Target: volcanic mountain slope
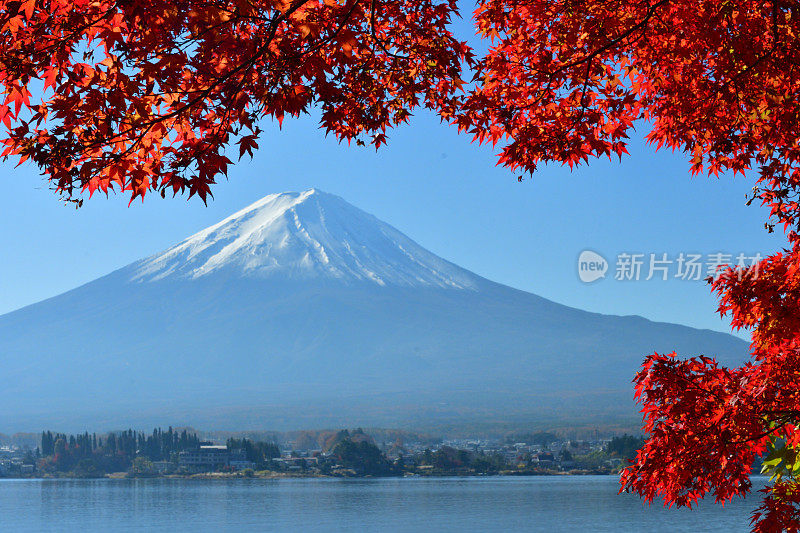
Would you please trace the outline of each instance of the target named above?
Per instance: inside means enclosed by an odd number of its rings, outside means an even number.
[[[733,336],[630,316],[611,316],[582,311],[486,280],[427,251],[399,231],[331,194],[313,190],[271,195],[169,249],[71,291],[0,317],[0,431],[38,429],[44,426],[65,429],[184,423],[219,429],[379,425],[427,427],[463,424],[535,424],[636,423],[630,382],[644,355],[655,351],[713,355],[726,364],[738,364],[747,356],[747,343]]]

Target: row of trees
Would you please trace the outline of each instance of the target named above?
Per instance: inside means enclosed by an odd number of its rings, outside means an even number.
[[[200,443],[197,435],[186,430],[179,432],[170,427],[165,431],[159,428],[155,429],[151,435],[131,430],[109,433],[105,437],[92,433],[69,435],[47,431],[42,432],[40,452],[45,457],[59,454],[67,454],[79,456],[89,456],[96,453],[114,455],[143,455],[153,461],[167,460],[176,452],[197,447]]]
[[[30,452],[30,463],[37,462],[41,472],[67,472],[73,475],[90,477],[110,472],[129,471],[139,474],[145,474],[152,471],[152,463],[158,461],[177,461],[179,452],[199,448],[200,440],[196,434],[186,430],[176,431],[170,426],[166,431],[156,427],[151,434],[129,430],[101,435],[85,433],[74,435],[44,431],[41,435],[41,446],[36,448],[35,454]],[[359,476],[377,476],[394,475],[399,472],[374,443],[362,430],[331,432],[325,443],[331,453],[322,464],[323,470],[330,471],[336,465],[352,470]],[[229,450],[242,450],[248,461],[253,462],[256,468],[274,470],[280,468],[272,460],[281,457],[280,447],[274,442],[253,441],[247,438],[229,438],[226,443]]]
[[[47,431],[42,432],[40,452],[44,456],[62,455],[89,456],[94,454],[121,455],[133,456],[142,455],[153,461],[169,460],[176,452],[198,447],[200,441],[196,434],[190,433],[186,430],[179,432],[170,427],[165,431],[159,428],[154,429],[151,435],[131,430],[110,433],[103,437],[88,433],[73,435],[69,435]]]
[[[178,452],[197,448],[201,442],[196,434],[185,430],[177,431],[170,427],[166,430],[155,428],[151,434],[129,430],[99,435],[86,433],[74,435],[44,431],[41,435],[41,446],[35,450],[39,468],[42,472],[70,472],[75,475],[89,477],[110,472],[127,471],[137,457],[150,461],[176,461]]]

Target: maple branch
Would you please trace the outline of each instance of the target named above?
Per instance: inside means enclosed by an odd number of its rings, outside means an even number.
[[[355,11],[355,7],[360,3],[360,0],[355,0],[352,4],[350,8],[334,30],[330,34],[326,39],[321,40],[316,44],[305,49],[305,51],[300,54],[289,56],[294,59],[299,59],[309,54],[320,50],[324,45],[329,44],[340,35],[346,24],[350,19]]]
[[[644,37],[649,22],[657,13],[658,8],[670,2],[670,0],[660,0],[655,4],[649,4],[644,18],[636,24],[602,46],[581,58],[558,66],[555,70],[547,71],[536,70],[536,72],[542,72],[548,76],[548,86],[543,90],[539,91],[540,96],[524,105],[519,105],[509,108],[509,117],[516,111],[537,107],[549,93],[555,76],[570,68],[586,63],[587,64],[580,102],[581,108],[579,115],[573,119],[573,128],[581,121],[587,108],[584,103],[587,93],[592,62],[595,58],[616,46],[641,29],[642,34],[637,37],[634,42]],[[517,61],[508,61],[512,63],[527,69],[528,66]],[[555,141],[551,145],[556,146]]]
[[[393,53],[388,51],[386,47],[386,42],[378,37],[376,33],[374,22],[376,15],[376,6],[377,0],[371,0],[371,14],[370,23],[371,35],[374,41],[378,43],[383,52],[393,58],[398,59],[403,59],[405,60],[410,59],[410,56],[400,55]]]
[[[59,47],[63,46],[68,42],[74,39],[79,35],[95,25],[107,17],[120,6],[120,2],[116,1],[112,6],[99,16],[74,30],[68,37],[62,38],[51,45],[36,51],[39,52],[47,52]]]
[[[670,2],[672,0],[660,0],[654,4],[648,6],[645,16],[642,20],[624,32],[604,45],[595,50],[584,57],[562,65],[559,65],[558,69],[550,73],[552,75],[562,72],[567,69],[591,60],[609,50],[622,42],[637,31],[646,29],[648,23],[658,8]]]
[[[119,139],[140,128],[146,128],[178,116],[203,100],[218,87],[239,72],[250,67],[265,54],[269,51],[269,47],[276,34],[278,26],[306,3],[312,0],[297,0],[283,13],[277,11],[270,24],[270,30],[266,40],[247,61],[241,63],[222,76],[215,78],[214,82],[189,101],[171,112],[164,115],[159,115],[149,120],[118,132],[114,135],[87,145],[78,154],[84,154],[91,149],[109,144],[114,140]]]
[[[117,139],[122,138],[135,131],[138,133],[128,148],[114,159],[118,162],[126,155],[131,153],[155,124],[166,121],[181,114],[203,100],[218,87],[230,79],[241,70],[251,67],[264,55],[269,52],[269,47],[277,31],[278,26],[309,0],[301,0],[295,2],[290,9],[282,13],[277,13],[270,23],[270,31],[264,43],[248,59],[229,71],[223,76],[215,77],[213,82],[205,90],[201,91],[187,103],[169,113],[156,116],[145,122],[134,124],[110,136],[86,145],[78,154],[82,155],[97,147],[110,144]],[[297,59],[315,52],[336,39],[352,16],[360,1],[356,0],[351,5],[334,30],[324,39],[305,49],[302,53],[290,56],[291,59]],[[404,59],[408,58],[387,51],[380,39],[376,37],[377,41],[388,55],[396,59]],[[113,163],[109,163],[100,168],[106,168]],[[199,36],[193,36],[195,40]]]

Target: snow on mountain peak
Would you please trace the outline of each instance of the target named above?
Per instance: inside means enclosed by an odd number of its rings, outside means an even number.
[[[244,277],[299,279],[325,278],[346,281],[369,281],[379,285],[422,286],[448,288],[477,289],[479,277],[431,253],[394,228],[337,197],[314,188],[300,193],[292,192],[269,195],[216,224],[205,229],[161,253],[133,264],[131,281],[156,281],[164,279],[196,279],[216,273],[226,273]]]

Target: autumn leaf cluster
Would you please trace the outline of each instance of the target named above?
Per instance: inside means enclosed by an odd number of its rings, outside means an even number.
[[[407,121],[414,109],[424,106],[446,115],[453,110],[452,98],[461,84],[461,63],[469,59],[469,47],[453,38],[448,28],[456,7],[454,1],[414,0],[385,2],[244,0],[226,1],[1,0],[0,5],[0,80],[5,96],[0,115],[7,132],[3,155],[34,161],[54,187],[67,198],[112,189],[130,192],[131,200],[152,191],[194,194],[205,200],[215,180],[226,173],[231,162],[225,154],[226,145],[236,142],[240,156],[258,147],[259,121],[270,116],[280,124],[286,115],[297,116],[315,106],[321,111],[321,127],[341,140],[384,144],[387,129]],[[33,94],[45,95],[37,104]]]

